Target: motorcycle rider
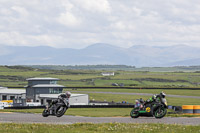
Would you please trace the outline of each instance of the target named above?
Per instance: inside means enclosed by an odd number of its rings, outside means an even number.
[[[147,103],[152,102],[156,100],[157,95],[153,95],[152,97],[146,100]]]
[[[165,98],[166,95],[163,91],[159,94],[155,94],[150,98],[146,100],[146,103],[154,102],[155,101],[159,102],[161,99],[161,98]]]
[[[162,98],[165,98],[166,94],[162,91],[160,94],[156,95],[156,101],[159,102],[160,102]]]
[[[69,103],[69,99],[71,95],[72,94],[68,91],[66,91],[66,92],[59,95],[58,98],[58,99],[54,100],[50,103],[49,108],[53,106],[52,105],[56,104],[58,101],[59,98],[63,98],[67,101],[68,105],[67,103],[68,109],[70,107]]]

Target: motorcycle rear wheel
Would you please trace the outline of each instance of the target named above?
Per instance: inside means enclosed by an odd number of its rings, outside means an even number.
[[[155,118],[159,119],[164,117],[166,115],[167,111],[167,109],[163,107],[158,107],[160,108],[156,109],[154,114]]]
[[[136,110],[135,108],[131,110],[130,114],[131,118],[138,118],[139,116],[139,112],[137,111]]]
[[[56,116],[59,117],[63,116],[65,113],[67,109],[67,107],[63,106],[59,106],[56,110]]]

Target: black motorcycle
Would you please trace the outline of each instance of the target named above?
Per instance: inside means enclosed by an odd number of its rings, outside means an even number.
[[[145,101],[142,99],[138,99],[140,106],[135,106],[130,113],[130,116],[133,118],[138,118],[140,116],[145,116],[149,117],[162,118],[166,115],[167,111],[167,100],[165,98],[165,94],[163,93],[161,93],[154,98],[154,99],[152,98],[151,100]]]
[[[66,96],[62,95],[60,95],[57,100],[53,101],[50,106],[47,105],[42,114],[43,117],[48,117],[50,115],[59,117],[63,116],[68,108],[69,104],[67,101]]]

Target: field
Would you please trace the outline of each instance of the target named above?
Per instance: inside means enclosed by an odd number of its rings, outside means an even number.
[[[26,78],[37,77],[47,77],[58,78],[61,80],[57,83],[67,87],[70,86],[74,89],[68,88],[64,90],[74,91],[82,91],[80,92],[72,92],[75,93],[88,93],[85,91],[89,91],[89,96],[90,100],[103,101],[109,101],[120,102],[125,101],[129,103],[134,103],[136,99],[141,98],[145,99],[145,100],[152,96],[139,95],[121,94],[99,94],[94,92],[113,92],[142,93],[146,93],[157,94],[163,91],[167,94],[173,95],[190,96],[200,96],[200,90],[194,90],[176,89],[170,90],[165,88],[195,88],[200,87],[200,72],[158,72],[136,71],[114,71],[116,76],[102,76],[100,72],[105,72],[105,70],[51,70],[31,68],[19,66],[0,66],[0,86],[11,87],[18,87],[22,89],[23,86],[27,85]],[[68,115],[91,116],[97,117],[104,116],[129,116],[130,108],[124,109],[69,109],[67,112]],[[167,97],[168,105],[178,106],[187,105],[200,105],[200,100],[196,98],[172,97]],[[113,89],[108,89],[102,88],[105,87],[111,87],[114,82],[118,84],[123,83],[125,87],[137,87],[141,89],[124,89],[120,87]],[[22,112],[37,113],[41,113],[41,110],[22,110]],[[91,89],[93,88],[85,89],[77,89],[78,86],[84,87],[103,87],[98,89]],[[142,89],[144,87],[150,87],[161,88],[159,89]],[[20,112],[20,110],[9,110],[15,112]]]
[[[129,71],[115,70],[115,76],[102,76],[101,73],[104,72],[108,72],[105,70],[53,70],[41,69],[31,68],[19,66],[0,66],[0,85],[8,87],[22,87],[28,84],[27,83],[26,78],[37,77],[51,77],[60,79],[59,83],[65,86],[76,87],[80,86],[91,87],[111,87],[114,83],[118,84],[122,84],[126,87],[137,87],[141,88],[145,87],[150,88],[148,87],[163,88],[200,88],[200,75],[199,71],[191,72],[160,72],[138,71]]]
[[[117,92],[121,93],[119,92],[135,93],[145,93],[158,94],[163,91],[168,95],[170,94],[171,95],[175,95],[190,96],[200,96],[200,90],[180,90],[172,89],[174,90],[166,89],[120,89],[122,88],[116,89],[105,89],[101,88],[103,89],[75,89],[77,90],[69,89],[65,89],[65,91],[78,91],[83,92],[81,91],[96,92]]]
[[[24,124],[6,123],[0,123],[0,133],[6,133],[4,132],[15,133],[29,133],[27,132],[36,133],[58,133],[63,132],[78,133],[82,132],[87,133],[92,133],[97,132],[102,133],[109,132],[122,133],[120,132],[133,133],[161,133],[159,132],[166,133],[170,133],[168,132],[177,133],[199,133],[200,131],[200,126],[177,125],[175,124],[133,124],[113,123],[99,124],[83,123],[79,123],[67,125],[61,125],[41,124]]]

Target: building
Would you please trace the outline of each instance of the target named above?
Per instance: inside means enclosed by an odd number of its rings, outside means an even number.
[[[101,74],[104,76],[114,76],[116,74],[113,72],[102,72]]]
[[[23,89],[9,89],[5,87],[0,87],[0,101],[5,101],[3,102],[7,101],[12,100],[12,105],[15,106],[25,106],[26,104],[26,99],[25,101],[26,97],[26,91]]]
[[[26,98],[27,102],[40,102],[42,104],[44,103],[43,99],[42,99],[38,97],[42,94],[47,94],[45,95],[52,94],[57,94],[62,93],[64,86],[57,84],[57,81],[60,79],[54,78],[28,78],[28,80],[27,78],[28,84],[29,85],[25,86],[26,90]]]
[[[21,99],[25,99],[26,95],[26,91],[23,89],[9,89],[5,87],[0,87],[0,101],[5,100],[10,100]]]
[[[13,100],[13,106],[26,106],[31,105],[36,106],[36,104],[45,105],[53,100],[58,98],[58,97],[63,91],[64,86],[57,84],[57,81],[60,79],[54,78],[27,78],[28,84],[29,85],[25,86],[26,90],[24,89],[9,89],[5,87],[0,87],[0,101],[4,100]],[[89,103],[89,96],[86,94],[72,94],[69,100],[70,105],[88,105]]]
[[[53,100],[58,98],[58,97],[63,91],[64,86],[57,84],[57,81],[60,79],[54,78],[29,78],[28,80],[27,78],[28,84],[26,87],[26,101],[29,102],[38,102],[42,104],[40,105],[45,105]],[[86,94],[72,94],[72,95],[69,100],[70,105],[88,105],[89,101],[89,96]]]

